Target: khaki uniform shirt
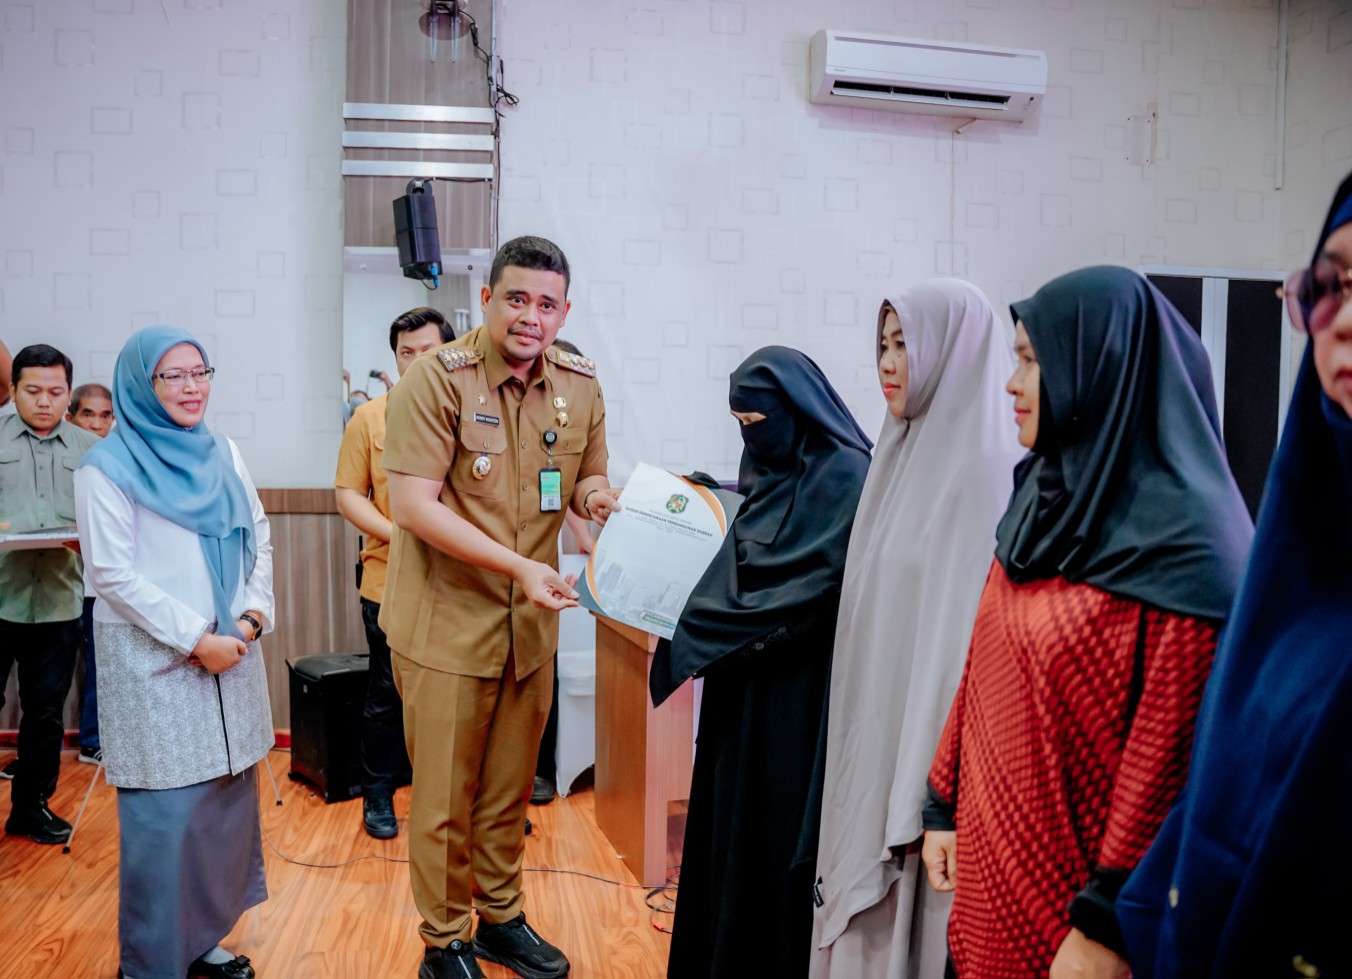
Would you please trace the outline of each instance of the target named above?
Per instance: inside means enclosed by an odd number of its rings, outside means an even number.
[[[383,457],[386,429],[386,396],[383,395],[357,407],[345,429],[339,452],[334,485],[339,488],[353,489],[370,498],[377,511],[386,518],[391,518],[386,473],[383,463]],[[382,602],[385,587],[390,543],[368,535],[364,539],[365,546],[361,552],[362,570],[360,596],[378,604]]]
[[[48,437],[40,439],[17,414],[0,417],[0,522],[10,522],[9,533],[54,528],[75,524],[74,471],[84,452],[100,438],[63,419]],[[83,596],[82,569],[79,557],[66,547],[0,553],[0,620],[25,624],[67,621],[81,617]]]
[[[557,566],[557,542],[564,512],[540,512],[540,471],[550,463],[541,436],[551,428],[558,434],[551,461],[562,473],[562,506],[568,508],[576,481],[607,473],[603,397],[591,362],[548,347],[526,384],[516,379],[482,327],[417,359],[389,395],[384,460],[386,470],[443,482],[439,501],[502,545],[528,558]],[[557,645],[558,613],[535,607],[512,578],[452,558],[406,531],[396,527],[380,621],[391,648],[420,665],[452,673],[489,678],[500,677],[511,652],[517,678],[524,678],[551,658]]]

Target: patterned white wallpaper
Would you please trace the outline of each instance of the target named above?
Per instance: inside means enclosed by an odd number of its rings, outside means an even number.
[[[498,0],[507,87],[522,98],[505,123],[502,234],[547,233],[567,248],[576,271],[568,336],[599,361],[609,400],[614,475],[622,479],[637,460],[732,475],[740,442],[726,411],[726,374],[749,351],[766,343],[792,343],[817,357],[870,431],[882,418],[872,372],[873,313],[883,295],[925,275],[954,274],[974,280],[1001,307],[1066,268],[1096,262],[1268,267],[1303,264],[1335,181],[1352,166],[1352,26],[1347,0],[1292,0],[1285,191],[1274,191],[1277,9],[1272,0],[846,0],[834,4],[719,0]],[[328,0],[0,0],[0,334],[12,349],[40,339],[58,344],[75,358],[79,380],[109,378],[115,353],[134,326],[176,321],[203,335],[220,367],[212,423],[239,440],[261,485],[327,486],[339,432],[341,257],[340,147],[346,5]],[[813,106],[805,102],[807,38],[823,26],[1045,49],[1052,85],[1040,118],[1019,129],[980,123],[955,136],[946,121]],[[1126,118],[1159,103],[1158,162],[1145,168],[1125,163]]]
[[[1272,2],[1056,0],[853,0],[845,3],[615,0],[564,5],[531,0],[505,0],[499,20],[509,88],[522,99],[506,121],[502,236],[532,231],[556,237],[575,263],[574,308],[566,334],[599,362],[611,409],[613,470],[622,477],[638,460],[731,476],[741,446],[726,405],[726,374],[745,355],[768,342],[799,346],[819,361],[868,429],[875,432],[883,414],[873,372],[873,328],[880,299],[914,280],[945,273],[969,278],[1002,308],[1063,270],[1094,262],[1276,268],[1279,196],[1274,190],[1277,9]],[[807,104],[806,41],[823,26],[1046,50],[1051,86],[1039,118],[1022,127],[980,122],[956,136],[949,121]],[[1158,162],[1143,168],[1125,162],[1126,119],[1159,104]]]
[[[219,369],[209,423],[238,440],[259,485],[327,485],[340,432],[341,254],[340,134],[345,64],[346,4],[308,0],[43,0],[0,4],[0,334],[12,351],[34,341],[52,342],[75,360],[77,381],[110,379],[115,355],[133,328],[156,322],[178,323],[202,337]]]

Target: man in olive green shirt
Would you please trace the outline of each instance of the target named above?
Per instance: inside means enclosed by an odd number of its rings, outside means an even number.
[[[18,744],[21,760],[11,788],[12,810],[4,831],[48,844],[64,843],[70,836],[70,824],[50,811],[46,801],[56,788],[64,729],[62,713],[82,639],[81,620],[83,594],[80,559],[72,550],[61,547],[0,552],[0,692],[13,664],[18,663],[21,717]],[[70,398],[72,363],[65,355],[46,344],[35,344],[17,352],[13,362],[13,387],[17,413],[0,418],[0,522],[8,522],[10,532],[34,531],[75,525],[73,473],[82,454],[99,439],[64,419]]]

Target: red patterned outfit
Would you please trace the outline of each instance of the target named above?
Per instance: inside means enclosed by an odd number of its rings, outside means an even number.
[[[1210,621],[1159,610],[1062,578],[1012,583],[998,561],[993,564],[978,611],[967,663],[930,774],[932,801],[956,815],[957,883],[949,931],[950,948],[960,979],[1031,979],[1046,976],[1059,946],[1073,926],[1108,947],[1122,947],[1111,905],[1128,874],[1139,862],[1184,783],[1196,715],[1216,644],[1217,626]]]

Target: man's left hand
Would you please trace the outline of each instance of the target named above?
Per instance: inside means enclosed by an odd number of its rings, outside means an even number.
[[[1131,971],[1127,963],[1108,948],[1089,939],[1077,929],[1072,929],[1059,948],[1050,969],[1049,979],[1130,979]]]

